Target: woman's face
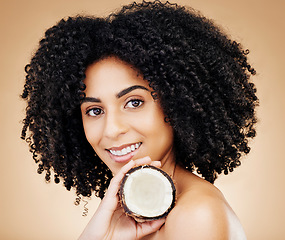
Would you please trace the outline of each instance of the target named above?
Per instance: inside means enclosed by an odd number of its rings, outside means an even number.
[[[132,159],[136,159],[148,156],[153,160],[158,160],[164,162],[168,160],[173,161],[173,131],[171,126],[164,121],[164,114],[161,108],[158,100],[154,100],[151,95],[151,89],[148,84],[138,72],[126,63],[113,56],[92,64],[86,69],[86,78],[84,82],[86,85],[86,97],[83,101],[81,108],[84,129],[87,139],[97,154],[115,175],[121,167]]]

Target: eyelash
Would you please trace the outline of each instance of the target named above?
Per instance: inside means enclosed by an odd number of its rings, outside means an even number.
[[[86,112],[86,116],[87,115],[91,117],[96,117],[100,115],[101,113],[102,115],[102,111],[104,114],[104,111],[100,108],[90,108],[92,109],[88,109]],[[90,112],[95,111],[97,110],[100,110],[100,113],[98,114],[91,115]]]
[[[144,102],[143,100],[137,99],[132,99],[130,100],[126,103],[125,108],[129,108],[133,109],[140,108]],[[103,109],[96,107],[89,109],[86,110],[86,115],[90,116],[91,117],[96,117],[102,114],[103,113],[104,113]],[[138,106],[127,106],[130,104],[135,102],[138,102]],[[94,113],[96,111],[100,110],[99,111],[101,112]],[[92,115],[89,113],[93,112],[94,115]]]
[[[125,107],[127,107],[128,104],[136,102],[139,102],[139,105],[137,106],[132,106],[128,108],[133,108],[133,109],[141,107],[144,102],[143,100],[139,99],[132,99],[130,100],[126,103]]]

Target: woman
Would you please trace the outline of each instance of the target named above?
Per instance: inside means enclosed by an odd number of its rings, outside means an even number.
[[[75,188],[78,195],[91,196],[92,192],[103,200],[79,239],[246,239],[243,230],[236,216],[218,189],[212,185],[218,174],[230,172],[239,165],[241,155],[249,152],[248,140],[255,136],[254,125],[256,121],[254,110],[258,102],[254,85],[250,80],[250,75],[256,73],[247,62],[247,54],[237,42],[231,40],[209,20],[192,10],[175,5],[155,1],[125,6],[120,12],[110,15],[107,19],[81,16],[60,21],[57,25],[48,30],[30,64],[26,66],[27,77],[22,97],[28,101],[27,112],[21,137],[29,142],[34,159],[39,165],[38,173],[46,172],[46,180],[50,181],[52,168],[56,184],[62,180],[67,189]],[[139,223],[124,214],[117,195],[120,182],[125,173],[134,166],[148,164],[160,167],[171,175],[175,182],[177,190],[177,201],[175,207],[166,218],[149,222]],[[202,178],[192,174],[195,169]],[[31,134],[26,136],[28,128]]]

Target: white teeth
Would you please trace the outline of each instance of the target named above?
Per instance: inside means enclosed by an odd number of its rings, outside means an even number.
[[[129,153],[131,152],[131,148],[129,147],[128,146],[126,150],[128,154]]]
[[[116,150],[118,151],[113,150],[109,150],[111,154],[115,155],[116,156],[122,156],[134,151],[135,150],[141,145],[141,143],[137,143],[135,144],[134,144],[125,148],[124,148],[121,150]]]

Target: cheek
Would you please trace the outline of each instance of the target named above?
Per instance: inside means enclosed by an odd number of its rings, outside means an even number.
[[[161,110],[159,111],[157,110],[153,120],[153,124],[152,131],[149,133],[152,134],[152,148],[154,148],[156,153],[158,156],[157,157],[161,158],[172,148],[173,144],[173,130],[169,123],[164,122],[165,117]]]
[[[163,124],[159,124],[156,129],[153,129],[153,131],[149,133],[149,137],[147,143],[147,149],[149,156],[153,159],[151,160],[156,160],[160,161],[164,159],[173,148],[173,132],[171,127],[167,125]]]
[[[99,128],[93,124],[83,123],[84,130],[85,134],[87,140],[93,148],[95,148],[99,141],[100,132],[99,131],[100,128]]]
[[[169,148],[173,143],[173,131],[171,127],[167,123],[163,123],[159,125],[158,124],[155,132],[155,136],[153,136],[153,140],[154,138],[156,142],[155,144],[160,147],[163,148]]]
[[[145,136],[148,143],[150,144],[149,147],[155,148],[156,146],[160,146],[160,148],[166,147],[166,149],[170,145],[172,145],[173,139],[173,130],[171,126],[167,123],[164,120],[165,117],[161,110],[161,109],[156,107],[152,111],[147,114],[142,115],[139,119],[138,117],[135,122],[136,128],[141,134]]]

